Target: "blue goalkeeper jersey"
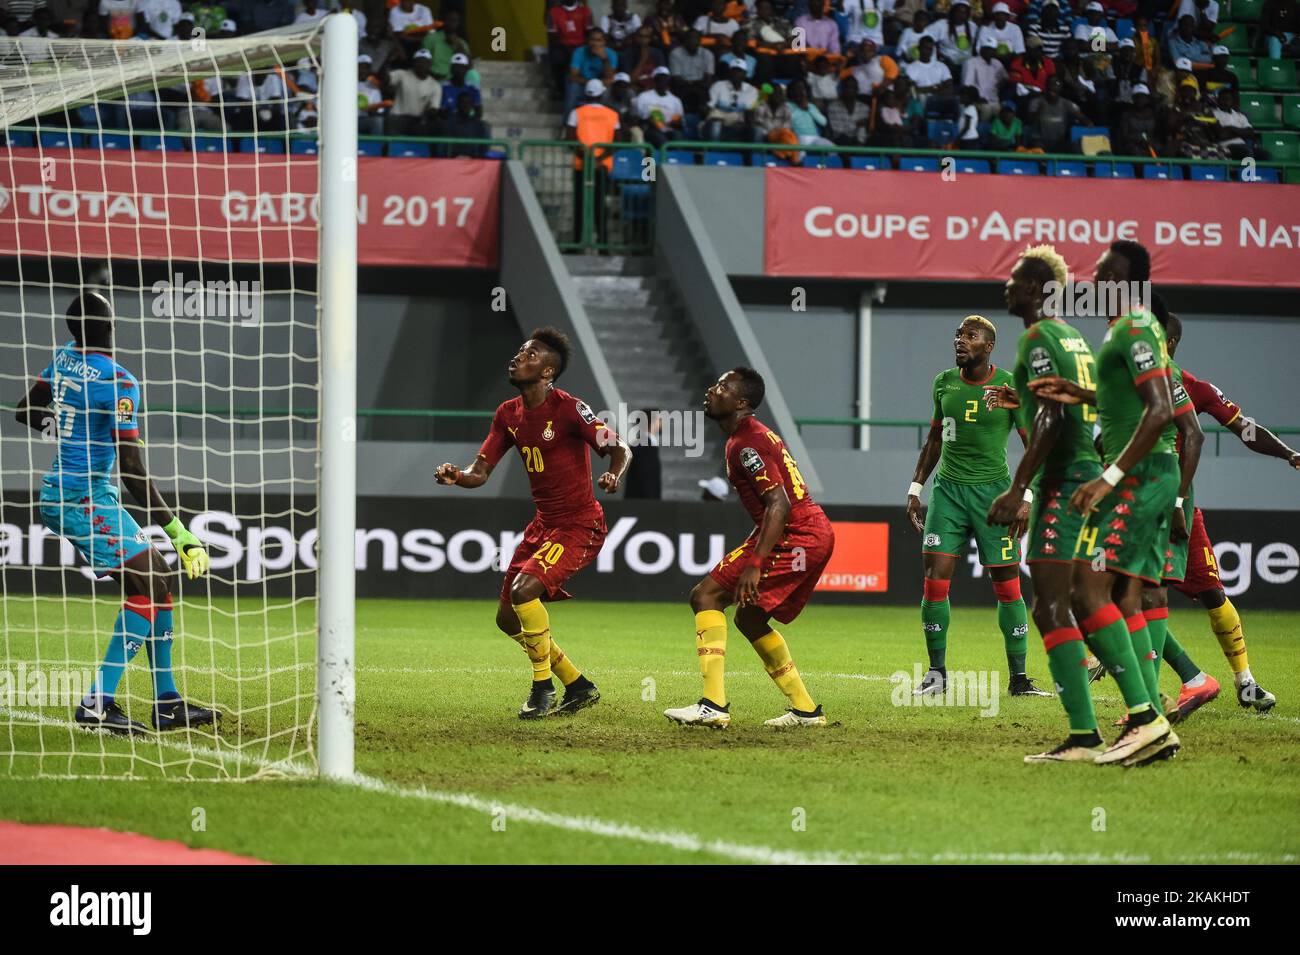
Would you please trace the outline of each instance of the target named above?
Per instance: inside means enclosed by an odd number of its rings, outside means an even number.
[[[116,363],[110,353],[83,349],[71,341],[56,351],[54,358],[39,377],[51,387],[58,449],[42,484],[48,490],[58,491],[60,497],[86,496],[92,486],[112,481],[116,458],[116,439],[138,437],[139,386],[134,376]]]

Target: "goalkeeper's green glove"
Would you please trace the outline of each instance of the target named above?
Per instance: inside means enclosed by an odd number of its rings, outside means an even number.
[[[185,528],[179,517],[176,517],[162,529],[168,534],[189,578],[193,580],[205,573],[209,567],[209,556],[197,537]]]

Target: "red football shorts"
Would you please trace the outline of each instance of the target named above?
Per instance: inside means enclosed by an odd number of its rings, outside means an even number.
[[[1194,508],[1193,522],[1189,532],[1187,568],[1184,580],[1173,585],[1179,592],[1193,599],[1207,591],[1222,589],[1212,544],[1206,531],[1201,508]]]
[[[561,600],[573,596],[562,588],[568,578],[591,563],[599,552],[608,531],[602,513],[591,517],[578,519],[574,523],[547,524],[538,516],[526,527],[523,538],[513,555],[504,577],[500,597],[505,602],[510,603],[510,588],[517,574],[526,573],[536,577],[544,584],[547,600]]]
[[[787,526],[785,534],[773,550],[763,568],[759,586],[758,606],[783,624],[788,624],[798,616],[812,594],[833,552],[834,536],[832,525],[820,507],[808,509],[807,516],[801,515],[797,526]],[[709,574],[724,589],[734,593],[742,570],[757,544],[757,530],[744,543],[727,554]]]

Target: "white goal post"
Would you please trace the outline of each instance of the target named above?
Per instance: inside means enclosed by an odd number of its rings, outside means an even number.
[[[357,20],[344,14],[250,36],[158,41],[0,38],[0,361],[0,594],[0,774],[22,777],[242,779],[284,775],[346,778],[354,773],[357,231]],[[152,544],[168,561],[175,634],[156,620],[137,641],[123,630],[129,594],[95,547],[109,534],[108,562],[133,544],[98,517],[78,546],[49,528],[46,494],[54,460],[111,444],[90,423],[99,412],[118,415],[114,441],[124,432],[122,404],[55,403],[28,429],[11,403],[49,374],[71,393],[115,366],[117,379],[138,378],[138,428],[147,467],[168,509],[196,534],[213,560],[206,576],[186,580],[168,534],[122,489],[134,545]],[[72,338],[64,321],[70,303],[90,289],[104,294],[113,308],[112,365],[58,374],[54,358]],[[103,692],[106,671],[115,671],[116,700],[149,731],[119,736],[85,729],[73,716],[88,689]],[[222,714],[220,724],[157,733],[150,724],[164,671],[184,698]],[[60,498],[58,513],[101,506],[88,485],[83,499]]]

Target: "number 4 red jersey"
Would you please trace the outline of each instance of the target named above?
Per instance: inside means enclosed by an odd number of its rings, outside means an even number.
[[[814,503],[796,463],[779,436],[751,415],[742,420],[736,432],[728,438],[725,451],[726,476],[737,491],[743,505],[757,526],[761,524],[764,507],[760,496],[778,484],[783,484],[791,504],[787,527],[797,528],[814,516],[822,513],[820,507]]]
[[[526,470],[539,517],[549,524],[579,521],[588,516],[604,514],[594,496],[589,448],[599,449],[614,443],[618,436],[580,400],[560,389],[552,387],[544,403],[533,409],[525,408],[522,395],[503,402],[495,412],[489,433],[478,454],[494,467],[511,446],[517,448]]]

